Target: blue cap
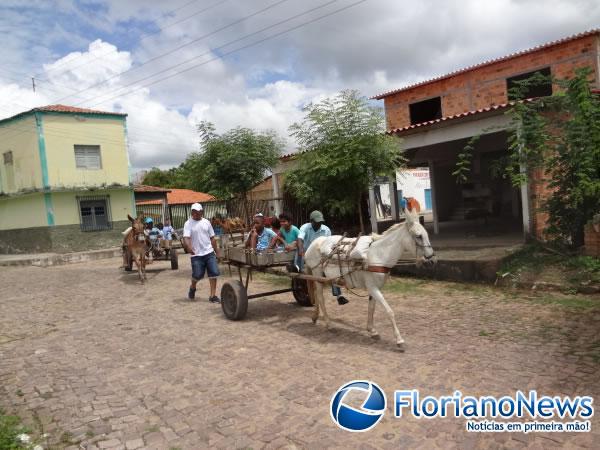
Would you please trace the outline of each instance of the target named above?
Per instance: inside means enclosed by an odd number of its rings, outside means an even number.
[[[147,224],[149,223],[153,223],[153,219],[151,217],[147,217],[145,220],[146,225]]]

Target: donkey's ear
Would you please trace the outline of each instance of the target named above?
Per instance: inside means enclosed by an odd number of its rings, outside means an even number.
[[[405,216],[406,220],[406,222],[410,223],[414,223],[415,222],[415,218],[413,210],[406,210]]]
[[[134,219],[128,214],[127,217],[130,222],[134,222],[136,220]]]

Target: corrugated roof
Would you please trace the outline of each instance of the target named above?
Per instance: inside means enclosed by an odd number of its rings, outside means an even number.
[[[505,103],[475,110],[473,110],[457,114],[443,117],[438,119],[416,124],[408,125],[404,127],[396,128],[387,131],[386,134],[397,134],[406,131],[430,126],[436,124],[456,119],[494,111],[503,110],[515,105],[515,101]],[[520,102],[530,102],[536,99],[527,99]]]
[[[594,29],[549,42],[524,50],[512,53],[504,56],[489,60],[470,66],[433,78],[429,79],[410,85],[373,96],[371,99],[382,99],[388,96],[404,91],[445,79],[454,76],[489,65],[541,50],[547,48],[585,37],[600,33],[600,28]]]

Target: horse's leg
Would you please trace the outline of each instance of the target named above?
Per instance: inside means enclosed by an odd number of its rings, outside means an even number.
[[[369,289],[369,294],[377,301],[381,303],[392,323],[396,339],[396,343],[398,347],[401,351],[404,351],[404,340],[401,336],[398,328],[396,322],[394,312],[385,299],[379,288],[376,286],[370,286]]]
[[[318,320],[320,311],[319,306],[319,302],[316,291],[316,285],[317,283],[313,281],[308,281],[310,295],[313,303],[314,303],[314,307],[312,316],[312,320],[315,325],[317,321]]]
[[[367,330],[371,338],[377,339],[379,338],[379,334],[378,333],[374,328],[373,326],[374,314],[376,304],[376,300],[371,296],[369,296],[368,309],[368,313]]]
[[[320,303],[320,308],[323,312],[323,316],[325,320],[326,328],[330,330],[330,320],[326,309],[324,296],[323,292],[324,288],[323,283],[317,282],[316,285],[318,286],[317,291],[317,298]]]
[[[141,264],[144,281],[145,280],[147,279],[146,274],[146,262],[145,255],[146,254],[142,253],[141,258]]]
[[[134,256],[134,260],[138,271],[138,275],[140,280],[143,285],[144,281],[144,280],[142,272],[142,266],[141,259],[138,257],[140,256]]]

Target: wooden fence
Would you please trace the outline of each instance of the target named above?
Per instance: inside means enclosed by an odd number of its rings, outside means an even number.
[[[281,202],[282,210],[289,214],[292,218],[292,222],[299,226],[308,221],[308,217],[310,212],[307,208],[300,205],[291,197],[287,196],[280,199],[276,198],[264,199],[247,200],[245,206],[243,200],[239,199],[233,199],[225,201],[203,202],[204,216],[209,220],[215,217],[226,218],[234,218],[238,217],[243,219],[250,224],[255,213],[261,213],[266,216],[274,216],[276,202]],[[173,228],[182,228],[185,222],[190,216],[191,204],[183,204],[169,205],[166,211],[163,211],[163,205],[157,204],[149,205],[137,205],[137,214],[141,214],[145,217],[152,217],[155,223],[162,222],[164,216],[170,218]]]

